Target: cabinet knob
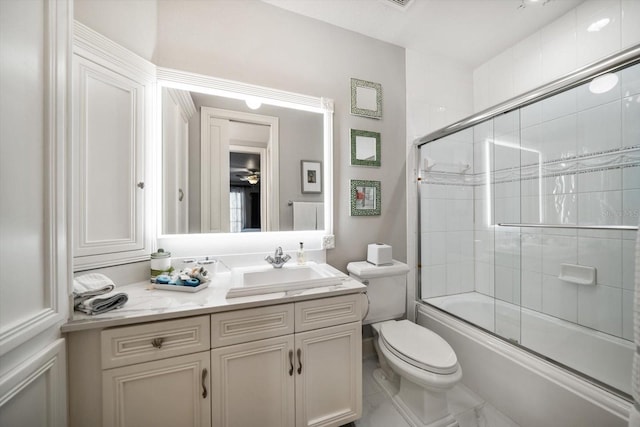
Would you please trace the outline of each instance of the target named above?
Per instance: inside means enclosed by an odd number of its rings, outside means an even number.
[[[138,188],[143,189],[144,189],[145,185],[145,183],[143,182],[139,182],[137,185]]]
[[[179,195],[178,200],[179,202],[183,201],[184,197],[184,193],[182,189],[180,189],[182,188],[178,189],[178,193]]]
[[[164,338],[154,338],[151,342],[152,346],[158,349],[161,349],[164,341]]]

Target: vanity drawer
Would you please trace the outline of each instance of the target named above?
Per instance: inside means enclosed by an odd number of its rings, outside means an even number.
[[[294,325],[293,304],[283,304],[279,305],[219,313],[211,315],[211,347],[213,348],[290,334],[294,333]]]
[[[208,351],[210,347],[210,339],[209,316],[194,317],[125,327],[107,329],[101,332],[102,368],[106,369],[138,363],[156,360],[203,351]]]
[[[300,332],[358,321],[361,321],[363,316],[362,305],[362,294],[351,294],[343,296],[312,300],[295,303],[295,333]]]

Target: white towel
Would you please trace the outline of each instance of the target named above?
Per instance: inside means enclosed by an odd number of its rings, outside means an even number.
[[[317,210],[316,203],[306,202],[293,202],[293,231],[304,230],[316,230],[317,220],[316,214]]]
[[[316,229],[319,230],[324,230],[325,227],[324,222],[324,203],[320,202],[316,204],[316,219],[317,217],[316,225]]]
[[[92,315],[103,313],[123,306],[128,300],[127,294],[111,292],[116,288],[114,282],[106,276],[98,273],[91,273],[74,278],[73,289],[74,309]]]

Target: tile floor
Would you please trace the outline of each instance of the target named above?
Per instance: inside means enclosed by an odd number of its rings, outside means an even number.
[[[390,398],[377,383],[373,377],[373,371],[378,367],[376,357],[371,357],[363,360],[363,416],[353,424],[357,427],[411,427],[395,408]],[[449,393],[448,398],[451,411],[461,427],[518,427],[518,425],[464,386],[459,384]]]

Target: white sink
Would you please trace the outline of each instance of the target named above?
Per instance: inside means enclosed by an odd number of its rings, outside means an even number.
[[[323,266],[313,263],[308,263],[304,265],[295,265],[287,266],[277,269],[269,265],[257,267],[236,268],[232,270],[232,285],[227,294],[227,298],[256,295],[268,293],[307,289],[326,286],[337,285],[342,282],[342,278]]]

